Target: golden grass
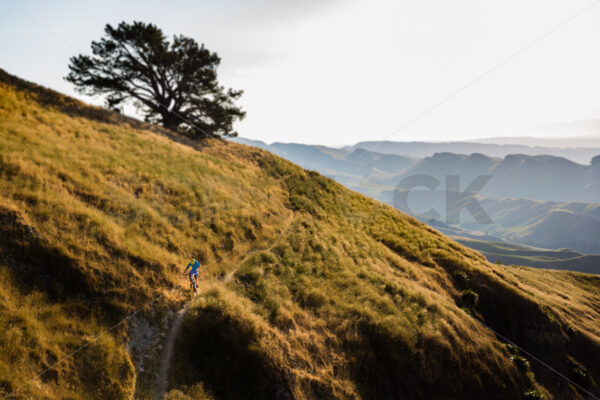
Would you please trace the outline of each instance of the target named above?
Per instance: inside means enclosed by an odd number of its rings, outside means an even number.
[[[179,306],[187,297],[186,280],[179,274],[191,255],[210,266],[201,277],[200,292],[184,322],[178,343],[169,399],[243,398],[388,398],[403,395],[413,398],[517,398],[534,386],[551,398],[583,398],[571,387],[558,385],[555,377],[533,362],[530,371],[520,371],[513,361],[515,353],[479,323],[479,319],[534,352],[555,345],[554,363],[567,373],[580,369],[587,377],[575,376],[592,390],[599,390],[594,378],[600,346],[598,327],[600,286],[598,279],[586,275],[490,265],[483,257],[396,210],[348,190],[330,180],[260,150],[214,140],[199,145],[129,120],[83,106],[60,96],[48,103],[46,92],[0,83],[0,222],[0,298],[0,393],[6,393],[27,382],[19,394],[24,398],[126,398],[151,395],[153,371],[136,371],[125,343],[133,337],[127,323],[63,364],[45,380],[33,378],[42,370],[157,295],[160,300],[142,316],[156,327],[169,309]],[[468,289],[478,295],[479,304],[467,304],[460,293]]]

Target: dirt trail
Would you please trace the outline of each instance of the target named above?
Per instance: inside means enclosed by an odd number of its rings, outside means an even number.
[[[169,379],[169,369],[171,364],[174,346],[176,340],[184,318],[191,304],[192,300],[187,303],[177,313],[172,322],[161,352],[159,369],[156,386],[155,399],[162,400],[167,390]],[[284,227],[280,234],[280,238],[284,237],[285,233],[289,229],[296,213],[292,211],[290,215],[284,223]],[[245,257],[237,263],[238,267],[253,254],[259,251],[269,250],[279,243],[277,240],[276,243],[266,249],[255,249],[247,253]],[[233,269],[223,278],[222,282],[226,283],[232,280],[237,269]]]
[[[167,389],[169,379],[169,366],[170,368],[172,358],[174,345],[183,321],[185,315],[191,303],[189,301],[183,308],[179,310],[173,320],[165,342],[163,346],[161,354],[159,372],[157,380],[156,393],[155,400],[161,400],[164,396]]]

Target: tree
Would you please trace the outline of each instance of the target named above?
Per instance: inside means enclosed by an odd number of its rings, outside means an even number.
[[[132,100],[147,122],[160,123],[166,128],[179,131],[187,135],[198,138],[222,136],[238,136],[233,129],[233,122],[243,119],[246,113],[233,102],[241,96],[242,91],[226,89],[218,84],[216,69],[220,62],[218,55],[199,45],[194,39],[178,35],[170,42],[156,25],[139,22],[127,23],[122,21],[116,29],[107,23],[104,36],[98,41],[91,41],[92,56],[80,55],[70,58],[69,73],[64,79],[74,84],[78,92],[88,95],[104,95],[107,108],[121,110],[122,105]]]

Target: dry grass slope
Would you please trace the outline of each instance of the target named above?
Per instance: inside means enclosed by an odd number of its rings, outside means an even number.
[[[518,399],[533,388],[549,399],[585,399],[584,394],[497,338],[478,321],[483,322],[556,367],[580,385],[600,396],[600,369],[600,279],[590,275],[498,266],[409,217],[261,150],[214,140],[198,145],[137,122],[84,104],[0,73],[0,393],[7,394],[19,388],[16,398],[151,398],[156,359],[142,363],[133,348],[134,325],[124,324],[95,342],[94,336],[153,298],[159,299],[139,317],[158,330],[168,311],[179,307],[188,295],[179,269],[192,254],[209,266],[201,279],[201,290],[186,317],[177,344],[168,399],[311,398]],[[37,379],[36,375],[86,342],[92,344]]]

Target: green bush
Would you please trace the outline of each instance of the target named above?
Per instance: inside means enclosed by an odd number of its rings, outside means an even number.
[[[471,289],[467,289],[460,292],[461,298],[466,307],[471,308],[473,308],[477,306],[479,299],[479,298],[478,294]]]

